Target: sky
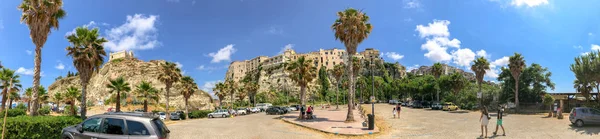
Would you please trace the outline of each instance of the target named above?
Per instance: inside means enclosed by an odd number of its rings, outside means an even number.
[[[101,35],[110,41],[103,45],[110,52],[125,50],[133,50],[137,58],[146,61],[158,59],[176,62],[185,74],[194,78],[200,88],[210,92],[215,83],[223,80],[228,65],[231,61],[250,59],[259,55],[274,56],[286,48],[292,48],[298,52],[307,52],[333,48],[344,48],[343,44],[336,40],[330,27],[336,19],[336,13],[350,7],[362,10],[370,17],[370,22],[374,27],[372,33],[358,48],[359,52],[368,47],[378,49],[387,62],[398,62],[410,69],[423,65],[430,65],[436,62],[446,63],[468,71],[473,59],[479,56],[485,56],[491,63],[492,69],[487,73],[485,79],[495,81],[500,69],[508,63],[508,57],[517,52],[523,55],[527,64],[536,63],[548,68],[552,73],[551,79],[556,85],[556,89],[547,92],[575,92],[572,83],[575,78],[569,67],[577,56],[593,50],[600,50],[600,9],[593,5],[600,5],[600,1],[588,0],[569,1],[563,0],[453,0],[446,1],[422,0],[381,0],[375,1],[345,0],[138,0],[64,0],[64,9],[68,15],[60,21],[60,28],[52,31],[42,51],[42,73],[41,84],[46,87],[53,83],[56,77],[66,75],[68,71],[75,71],[71,58],[67,56],[65,48],[70,45],[64,37],[69,34],[77,27],[99,28]],[[34,59],[32,52],[35,48],[29,36],[29,29],[19,21],[21,13],[17,8],[20,0],[0,1],[0,60],[5,67],[15,70],[22,76],[21,80],[24,87],[32,86]]]

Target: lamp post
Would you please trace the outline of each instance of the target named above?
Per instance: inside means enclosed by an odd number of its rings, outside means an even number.
[[[375,92],[374,85],[374,77],[373,68],[374,66],[373,62],[373,58],[371,56],[371,65],[370,63],[371,69],[372,85],[372,97],[371,95],[372,101],[371,99],[372,107],[372,113],[373,117],[375,115],[374,110],[374,103],[375,95],[374,97]]]

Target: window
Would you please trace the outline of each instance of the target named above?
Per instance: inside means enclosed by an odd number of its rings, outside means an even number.
[[[326,62],[326,65],[328,65],[328,62]]]
[[[336,65],[335,61],[334,63],[333,61],[333,65]]]
[[[325,52],[326,55],[328,55],[328,52]]]
[[[123,135],[125,130],[124,127],[124,122],[122,119],[106,118],[103,120],[103,124],[101,130],[102,131],[101,133],[119,135]]]
[[[128,135],[150,135],[149,132],[145,126],[145,125],[139,122],[131,121],[127,120]]]
[[[88,132],[99,132],[101,121],[101,119],[99,118],[94,118],[90,119],[84,122],[82,126],[83,131]]]
[[[154,123],[155,127],[158,131],[159,135],[159,137],[161,137],[165,138],[167,135],[169,131],[168,130],[164,123],[159,119],[155,119],[151,121]]]

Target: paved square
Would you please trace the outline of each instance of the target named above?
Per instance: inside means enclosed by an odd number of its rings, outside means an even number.
[[[301,120],[297,119],[299,112],[297,111],[291,112],[282,116],[283,120],[298,125],[328,133],[346,135],[367,135],[379,132],[377,127],[373,130],[368,130],[368,128],[361,125],[364,120],[359,113],[357,109],[353,111],[355,122],[349,123],[345,123],[346,117],[348,112],[346,107],[340,107],[339,111],[334,109],[336,108],[328,109],[315,108],[314,113],[317,116],[316,119],[305,120]]]

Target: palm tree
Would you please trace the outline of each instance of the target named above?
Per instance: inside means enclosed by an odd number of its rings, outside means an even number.
[[[316,77],[316,71],[317,71],[312,62],[312,60],[308,59],[308,60],[303,56],[302,56],[295,61],[291,63],[286,63],[286,72],[290,73],[288,76],[291,80],[297,83],[300,87],[300,94],[301,106],[305,105],[305,99],[306,89],[309,83],[313,81]],[[301,118],[301,115],[298,117]]]
[[[198,92],[198,87],[194,81],[194,79],[189,76],[184,76],[181,80],[183,86],[182,88],[182,92],[181,92],[185,100],[185,111],[186,119],[189,119],[188,112],[188,100],[197,90]]]
[[[66,92],[64,92],[64,101],[66,104],[70,104],[71,114],[73,115],[77,115],[75,108],[75,104],[77,100],[80,96],[81,95],[79,89],[73,86],[69,86],[71,87],[67,88]]]
[[[476,75],[476,79],[479,87],[479,91],[477,92],[482,92],[482,86],[483,78],[486,72],[486,70],[490,70],[489,63],[484,57],[480,57],[473,61],[475,63],[471,66],[471,70],[475,72]],[[484,106],[483,105],[482,101],[480,104],[481,104],[480,107]]]
[[[32,94],[33,90],[32,87],[30,87],[25,90],[25,95],[26,95],[28,100],[27,107],[27,111],[29,111],[31,107],[32,98]]]
[[[159,99],[158,96],[158,90],[152,86],[152,84],[148,82],[144,81],[143,81],[137,86],[136,87],[136,91],[135,89],[136,97],[137,99],[143,101],[143,108],[144,112],[148,112],[148,100],[151,100],[156,102],[157,104]]]
[[[47,90],[43,87],[43,86],[39,86],[38,90],[39,100],[38,98],[39,103],[38,101],[38,106],[36,107],[42,107],[42,104],[47,104],[49,100],[50,96],[49,98]]]
[[[59,20],[66,16],[66,12],[62,8],[62,0],[23,0],[21,4],[17,8],[22,11],[22,15],[20,21],[26,24],[30,30],[30,37],[35,45],[34,73],[33,86],[40,86],[41,56],[41,51],[52,29],[59,29]],[[29,115],[33,116],[37,115],[37,111],[38,109],[37,104],[38,94],[38,90],[33,90],[33,110],[32,108]]]
[[[431,67],[431,71],[433,75],[436,79],[437,80],[438,80],[443,72],[443,67],[441,63],[438,62],[436,63]],[[436,91],[436,98],[438,102],[439,100],[439,91],[440,90]]]
[[[165,84],[166,94],[165,93],[166,105],[166,110],[167,116],[166,114],[166,119],[170,119],[169,108],[169,101],[170,89],[174,83],[179,81],[182,75],[181,76],[181,71],[174,63],[170,62],[167,62],[161,66],[160,71],[158,78],[158,80]]]
[[[61,103],[64,99],[64,97],[62,93],[58,92],[56,92],[52,98],[55,103],[56,103],[56,107],[59,108],[60,108],[60,101]]]
[[[595,51],[588,53],[588,55],[592,62],[591,69],[591,73],[590,73],[592,77],[595,82],[597,94],[598,97],[600,97],[600,51]],[[596,99],[597,102],[600,103],[600,99]]]
[[[334,33],[336,40],[340,40],[345,46],[348,53],[348,65],[353,65],[352,59],[354,55],[359,44],[363,41],[369,36],[371,32],[373,27],[369,22],[369,18],[366,14],[361,11],[351,8],[346,9],[337,13],[338,18],[331,27],[335,33]],[[353,99],[348,99],[348,112],[346,122],[354,122],[354,117],[352,111]],[[349,78],[349,90],[348,94],[349,98],[353,98],[354,92],[354,78]],[[348,66],[348,71],[349,77],[354,77],[353,73],[353,66]]]
[[[8,108],[11,109],[12,109],[12,105],[13,101],[16,101],[21,99],[21,98],[18,92],[20,91],[18,90],[12,90],[9,97],[10,97],[9,105]]]
[[[593,62],[589,56],[590,55],[582,55],[584,56],[576,57],[575,59],[575,63],[570,65],[570,70],[574,73],[576,78],[574,81],[574,88],[579,92],[585,97],[586,97],[586,100],[589,100],[590,96],[591,91],[592,93],[594,81],[593,83],[593,76],[590,74],[594,74],[592,71],[592,64]]]
[[[107,40],[103,38],[99,37],[98,28],[90,30],[86,27],[79,27],[75,29],[75,33],[67,36],[67,40],[72,44],[66,48],[68,55],[72,57],[74,66],[78,71],[81,82],[82,89],[81,106],[81,117],[84,118],[86,114],[86,95],[87,85],[93,73],[98,71],[100,67],[103,63],[106,55],[103,45]]]
[[[14,73],[16,72],[7,68],[2,68],[0,71],[0,87],[2,90],[2,100],[1,104],[0,111],[5,109],[6,103],[6,102],[8,99],[8,93],[13,91],[15,90],[19,91],[21,87],[20,80],[18,79],[21,77],[17,74]]]
[[[514,55],[509,58],[509,65],[508,65],[512,75],[515,81],[515,101],[516,109],[518,112],[520,108],[519,105],[519,82],[519,78],[522,72],[525,67],[525,61],[523,57],[518,53],[515,53]]]
[[[218,82],[220,83],[215,84],[215,87],[213,89],[214,94],[219,98],[219,106],[222,106],[222,101],[225,97],[227,94],[225,88],[225,84],[222,82]]]
[[[125,81],[123,77],[119,77],[113,80],[110,80],[110,83],[105,85],[109,90],[110,88],[110,93],[114,92],[118,93],[116,95],[116,112],[120,112],[120,107],[121,99],[120,101],[121,96],[121,92],[125,93],[131,91],[130,84]],[[82,103],[84,103],[83,101]]]
[[[344,74],[344,65],[342,64],[337,64],[339,65],[335,65],[333,69],[328,73],[331,73],[333,77],[336,81],[336,109],[339,109],[339,97],[338,99],[339,93],[339,84],[341,83],[341,79]]]
[[[237,90],[237,83],[231,79],[227,79],[225,87],[226,93],[227,91],[230,96],[230,107],[233,107],[234,99],[234,95]]]

